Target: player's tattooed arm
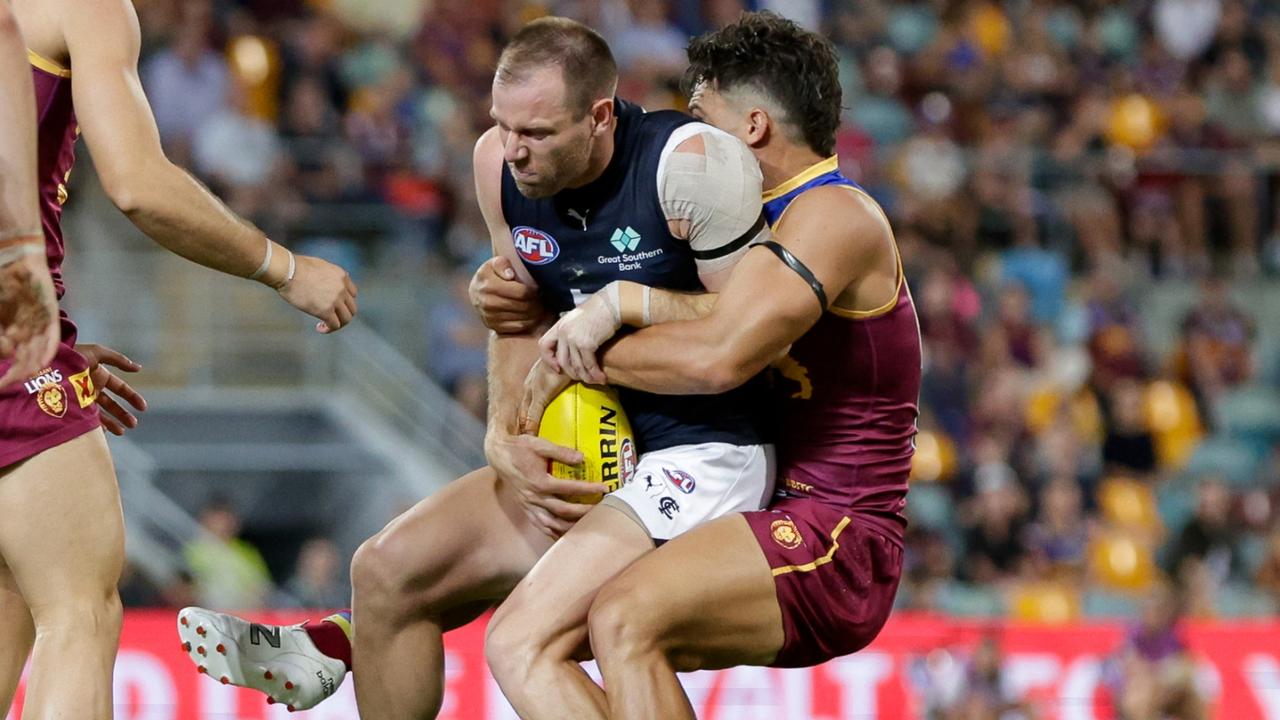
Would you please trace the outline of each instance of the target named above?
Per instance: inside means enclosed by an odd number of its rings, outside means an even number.
[[[6,262],[4,244],[0,242],[0,360],[11,359],[12,363],[0,379],[0,388],[34,375],[51,362],[60,339],[58,308],[53,282],[46,262],[42,235],[38,240],[38,245],[33,242],[10,247],[8,252],[19,255]]]
[[[0,388],[35,374],[53,360],[59,338],[58,307],[52,280],[46,262],[44,239],[38,211],[35,112],[34,91],[23,38],[14,15],[7,2],[0,2],[0,360],[13,359],[7,371],[0,376]]]

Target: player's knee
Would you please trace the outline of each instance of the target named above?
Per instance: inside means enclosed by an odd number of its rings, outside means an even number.
[[[394,545],[380,533],[361,544],[353,556],[350,575],[355,595],[365,603],[381,604],[394,598],[403,586],[404,580],[403,565],[395,558]]]
[[[31,605],[31,613],[39,636],[71,634],[78,638],[100,638],[113,644],[120,633],[123,620],[123,610],[118,593],[114,589],[109,592],[79,597],[64,597],[52,602]]]
[[[537,659],[538,649],[528,633],[522,632],[515,617],[508,616],[491,621],[486,632],[485,647],[486,660],[493,676],[503,688],[509,690],[523,686],[525,677]]]
[[[588,622],[591,645],[598,655],[616,651],[638,651],[655,647],[663,632],[661,617],[651,612],[651,608],[660,607],[660,598],[650,597],[651,593],[638,586],[628,583],[625,579],[609,584],[598,594],[589,611]]]
[[[407,559],[413,556],[403,540],[393,532],[385,530],[361,544],[353,558],[351,568],[353,596],[363,618],[395,620],[408,614],[431,611],[435,602],[431,592],[432,583],[423,580],[437,577],[442,573],[436,568],[421,566],[421,557],[412,562]]]

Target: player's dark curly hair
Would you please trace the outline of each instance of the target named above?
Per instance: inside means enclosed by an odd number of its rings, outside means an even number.
[[[840,120],[842,94],[835,51],[829,40],[771,12],[747,12],[739,21],[692,40],[687,50],[689,65],[681,84],[686,96],[701,82],[713,83],[721,92],[748,85],[776,102],[786,114],[782,121],[793,127],[815,152],[826,157],[834,152],[835,136]]]

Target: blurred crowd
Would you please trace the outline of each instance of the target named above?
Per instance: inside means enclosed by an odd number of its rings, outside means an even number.
[[[839,51],[845,111],[837,146],[842,168],[880,200],[893,222],[920,316],[926,358],[918,455],[909,504],[912,526],[900,607],[973,616],[1009,616],[1052,622],[1087,616],[1138,615],[1139,598],[1163,587],[1191,617],[1273,613],[1280,596],[1280,530],[1274,510],[1280,465],[1277,356],[1259,340],[1270,319],[1232,296],[1241,287],[1268,288],[1280,270],[1280,6],[1260,0],[1028,0],[984,1],[786,0],[463,0],[348,2],[341,0],[138,0],[144,39],[143,78],[168,150],[274,237],[342,262],[359,278],[407,268],[440,290],[423,326],[425,367],[466,406],[484,413],[484,336],[466,300],[465,282],[489,247],[470,183],[473,139],[488,126],[490,76],[504,38],[525,21],[550,12],[578,17],[609,38],[623,72],[619,94],[653,108],[683,106],[678,86],[688,38],[734,20],[743,9],[774,9],[830,36]],[[1148,312],[1155,284],[1185,288],[1191,310],[1163,320]],[[203,554],[194,548],[188,554],[199,587]],[[257,562],[240,558],[247,578]]]

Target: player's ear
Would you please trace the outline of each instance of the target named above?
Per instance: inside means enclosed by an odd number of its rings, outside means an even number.
[[[772,120],[766,111],[757,107],[753,107],[748,112],[746,120],[745,135],[744,139],[749,147],[755,148],[765,143],[769,138],[772,128]]]
[[[589,110],[592,126],[592,136],[601,136],[611,132],[611,127],[614,116],[614,100],[610,98],[602,98],[595,101]]]

